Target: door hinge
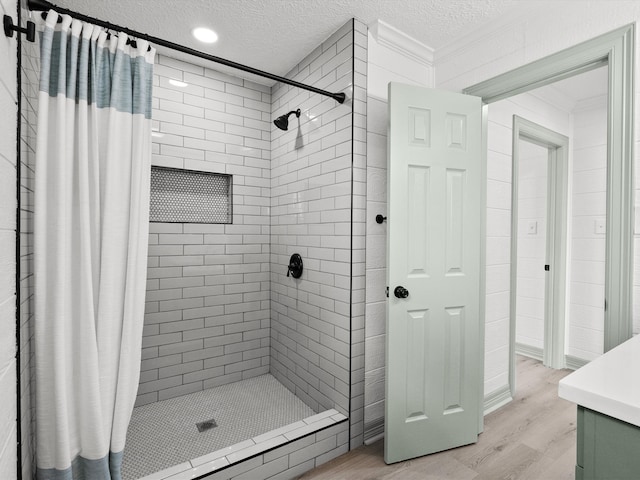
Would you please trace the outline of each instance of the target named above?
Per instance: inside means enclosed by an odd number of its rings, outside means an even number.
[[[549,266],[548,264],[544,266],[544,270],[546,271],[550,271],[550,264]]]
[[[388,299],[389,295],[389,288],[390,287],[386,286],[386,296]]]

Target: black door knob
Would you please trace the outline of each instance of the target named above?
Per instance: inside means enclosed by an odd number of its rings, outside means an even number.
[[[394,295],[398,298],[407,298],[409,295],[409,291],[405,288],[401,286],[397,286],[394,290]]]

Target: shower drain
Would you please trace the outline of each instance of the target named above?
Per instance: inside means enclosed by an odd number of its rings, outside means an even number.
[[[213,419],[205,421],[197,423],[196,422],[196,426],[199,432],[203,432],[211,429],[217,427],[217,422]]]

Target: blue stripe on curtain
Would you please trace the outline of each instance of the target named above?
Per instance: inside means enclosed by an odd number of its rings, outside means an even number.
[[[135,114],[142,114],[150,120],[152,111],[151,95],[153,76],[153,65],[147,62],[143,56],[132,57],[118,49],[114,54],[107,48],[100,48],[88,39],[83,39],[46,27],[42,35],[42,66],[47,65],[47,72],[43,68],[39,91],[46,92],[51,96],[63,95],[76,101],[85,100],[90,104],[96,104],[98,108],[114,108],[119,111]],[[90,57],[96,58],[95,69],[83,72],[91,62]],[[60,59],[61,51],[66,51],[66,59]],[[123,62],[119,68],[114,68],[116,62]],[[136,81],[136,77],[140,77],[140,81]],[[132,88],[131,79],[134,79]]]
[[[108,459],[106,458],[95,460],[91,460],[80,457],[76,457],[73,461],[72,467],[64,470],[37,468],[37,476],[38,480],[121,480],[120,474],[123,456],[123,452],[115,453],[111,452]]]

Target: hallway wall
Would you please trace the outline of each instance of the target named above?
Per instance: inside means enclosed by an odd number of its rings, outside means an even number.
[[[567,324],[567,355],[586,361],[592,360],[603,353],[604,337],[604,297],[605,275],[606,213],[607,112],[605,96],[594,105],[579,109],[573,113],[574,120],[573,147],[572,192],[573,216],[570,273],[569,316]],[[605,229],[596,231],[597,223],[604,223]],[[634,303],[634,310],[640,307],[639,303]],[[636,263],[640,253],[636,250]]]
[[[0,117],[0,193],[0,330],[2,334],[0,338],[0,430],[3,434],[0,439],[0,478],[12,479],[17,477],[17,455],[16,451],[17,437],[16,375],[15,344],[16,309],[15,261],[17,220],[16,215],[16,131],[17,109],[16,54],[17,44],[15,35],[11,38],[1,35],[0,42],[0,110],[5,113]],[[17,1],[13,0],[0,0],[0,14],[11,16],[16,24]]]
[[[519,116],[569,137],[572,133],[572,122],[570,114],[554,105],[543,101],[529,92],[491,104],[488,109],[487,182],[486,273],[485,344],[485,381],[484,388],[485,398],[495,392],[508,393],[509,357],[511,227],[512,145],[513,114]]]
[[[520,139],[519,142],[518,215],[516,310],[516,352],[523,346],[533,347],[535,351],[542,351],[544,347],[545,293],[545,272],[542,267],[545,263],[546,255],[548,180],[548,162],[549,152],[547,148]]]

